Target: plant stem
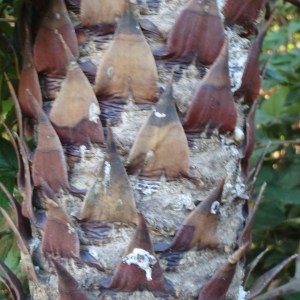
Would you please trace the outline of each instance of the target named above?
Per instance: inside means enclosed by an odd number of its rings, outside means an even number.
[[[300,292],[300,279],[294,279],[296,278],[292,279],[287,283],[271,291],[257,297],[253,298],[253,300],[263,300],[274,299],[280,296],[282,296],[295,293]]]

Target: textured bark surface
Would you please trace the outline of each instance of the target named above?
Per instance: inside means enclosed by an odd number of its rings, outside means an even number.
[[[234,134],[220,135],[215,129],[209,139],[205,133],[188,136],[189,146],[189,177],[180,177],[170,180],[163,175],[156,179],[142,178],[137,174],[129,175],[137,210],[143,215],[147,225],[154,250],[147,259],[154,259],[159,263],[168,287],[173,286],[164,293],[153,293],[149,291],[119,292],[100,289],[100,285],[107,286],[118,265],[129,259],[127,251],[137,227],[135,218],[132,223],[106,222],[97,225],[79,220],[84,199],[66,191],[59,193],[57,201],[72,220],[71,231],[75,230],[79,237],[81,250],[88,251],[96,260],[102,270],[70,258],[59,258],[60,262],[77,281],[81,290],[86,292],[90,298],[113,299],[194,299],[198,297],[199,291],[234,251],[245,220],[242,209],[247,197],[246,187],[241,176],[240,160],[243,155],[243,148]],[[217,220],[216,237],[218,245],[213,244],[212,248],[197,249],[197,247],[179,253],[175,251],[159,251],[172,243],[175,234],[190,213],[195,210],[196,206],[208,197],[217,186],[220,180],[225,180]],[[111,128],[122,162],[126,165],[129,153],[139,130],[147,120],[153,109],[152,104],[138,105],[130,95],[124,102],[106,105],[106,101],[100,101],[101,119],[106,133],[107,118],[111,120]],[[157,61],[159,96],[166,87],[174,71],[173,94],[177,106],[183,116],[189,107],[200,82],[209,67],[201,66],[197,68],[194,61],[188,65],[163,60]],[[135,12],[142,25],[148,19],[155,24],[162,38],[157,38],[158,35],[144,35],[153,52],[166,44],[166,38],[186,1],[182,0],[160,1],[152,1],[137,1]],[[83,146],[77,147],[80,158],[68,154],[68,163],[70,184],[78,189],[90,189],[97,179],[101,185],[105,180],[105,168],[103,178],[99,178],[107,150],[106,146],[94,144],[90,147]],[[45,258],[41,251],[41,240],[45,230],[34,226],[34,238],[29,245],[37,272],[41,279],[41,284],[30,283],[31,299],[57,299],[59,293],[57,272],[51,260]],[[83,69],[90,63],[99,64],[114,37],[113,34],[102,36],[97,33],[97,29],[87,27],[79,29],[80,15],[73,11],[69,11],[79,42],[79,64]],[[232,93],[239,87],[250,43],[249,39],[238,36],[238,29],[233,30],[225,26],[225,31],[229,44],[229,70]],[[232,283],[226,297],[230,299],[244,299],[240,294],[244,266],[238,264]],[[60,89],[61,78],[45,78],[43,83],[44,102],[54,101],[55,95]],[[155,267],[141,267],[134,276],[146,276],[147,281],[153,280],[158,273]],[[243,131],[244,125],[244,108],[241,103],[235,102],[238,115],[236,127]],[[223,1],[217,1],[220,12],[224,4]],[[93,86],[94,80],[93,76],[88,77]],[[180,161],[182,157],[174,157],[174,161]],[[167,155],[174,155],[171,150]]]

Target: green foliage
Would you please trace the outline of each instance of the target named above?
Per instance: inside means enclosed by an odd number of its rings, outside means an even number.
[[[12,192],[16,184],[16,176],[18,167],[15,152],[11,144],[8,140],[4,127],[1,123],[5,122],[8,127],[12,128],[16,120],[13,104],[4,75],[5,72],[12,80],[17,80],[18,64],[14,46],[15,18],[16,7],[20,5],[20,1],[0,1],[0,77],[0,181],[6,186],[8,190]],[[7,200],[4,194],[0,190],[0,206],[7,207]],[[0,216],[0,221],[2,217]]]
[[[297,252],[299,245],[300,219],[300,141],[299,137],[300,129],[300,11],[291,5],[277,1],[274,22],[264,41],[264,52],[261,56],[262,65],[267,59],[268,62],[263,82],[263,99],[256,115],[257,137],[257,149],[254,153],[252,159],[253,165],[261,153],[263,146],[270,141],[272,145],[269,149],[260,173],[257,184],[257,190],[264,181],[268,184],[263,201],[258,209],[253,230],[253,238],[254,246],[249,261],[265,249],[270,249],[252,275],[253,279],[271,267],[275,265],[287,257]],[[294,274],[294,264],[280,273],[280,284],[289,280]],[[300,298],[299,294],[285,296],[284,299],[295,300]]]
[[[16,176],[18,167],[15,152],[11,144],[8,140],[4,127],[1,123],[5,122],[8,127],[12,128],[16,118],[12,100],[8,88],[6,81],[5,83],[4,73],[7,73],[10,78],[15,79],[17,78],[17,57],[14,51],[13,42],[15,22],[15,16],[13,15],[14,9],[18,1],[0,1],[0,80],[0,181],[6,186],[8,190],[12,192],[16,182]],[[4,194],[0,190],[0,205],[6,207],[8,202]],[[0,216],[0,221],[2,217]]]
[[[13,147],[8,138],[2,123],[5,122],[9,128],[13,128],[16,118],[12,100],[3,73],[7,73],[10,79],[16,82],[17,76],[17,56],[14,51],[15,16],[14,15],[16,6],[19,5],[20,1],[0,1],[0,180],[11,193],[15,189],[18,166],[16,155]],[[21,272],[19,263],[20,257],[20,253],[12,231],[7,226],[7,224],[0,213],[0,258],[22,281],[26,282],[24,274]],[[7,198],[4,193],[0,190],[0,206],[9,211],[9,203]],[[0,299],[7,299],[6,289],[0,284]]]
[[[18,169],[18,165],[14,149],[11,143],[5,139],[0,137],[0,182],[1,182],[6,186],[8,190],[12,192],[14,187],[16,183],[16,178]],[[0,193],[0,206],[6,208],[7,204],[7,199],[5,195],[1,192]]]

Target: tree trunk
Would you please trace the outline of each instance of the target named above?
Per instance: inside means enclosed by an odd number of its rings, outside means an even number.
[[[28,242],[39,283],[30,281],[31,299],[86,299],[83,297],[107,299],[194,299],[208,286],[208,282],[228,260],[241,243],[239,241],[245,221],[244,209],[248,194],[240,163],[245,151],[243,135],[247,106],[237,98],[232,108],[219,108],[226,93],[226,45],[211,66],[199,62],[197,49],[183,57],[172,56],[171,46],[167,50],[163,49],[174,37],[174,43],[193,44],[182,28],[189,20],[191,29],[201,24],[201,31],[208,30],[208,37],[217,36],[205,10],[189,12],[199,4],[194,3],[186,12],[191,14],[170,33],[187,0],[158,1],[139,1],[131,7],[155,56],[158,75],[156,86],[159,103],[147,88],[153,78],[149,74],[147,49],[137,44],[136,48],[132,47],[139,33],[122,19],[117,31],[107,34],[112,26],[94,26],[92,17],[87,16],[88,8],[81,9],[81,18],[75,1],[66,1],[69,15],[76,30],[79,50],[79,57],[72,48],[63,33],[59,31],[65,41],[58,40],[60,45],[56,55],[72,60],[68,46],[96,92],[100,106],[104,140],[100,131],[96,134],[99,141],[94,142],[91,134],[83,144],[60,137],[64,147],[70,186],[66,185],[56,193],[54,184],[43,177],[39,168],[42,163],[50,170],[58,162],[45,154],[50,149],[35,151],[35,159],[41,152],[41,162],[33,159],[32,174],[38,197],[34,202],[33,238]],[[82,82],[77,82],[62,96],[62,87],[66,84],[65,76],[37,64],[37,56],[47,53],[37,53],[37,40],[39,36],[39,28],[33,20],[33,50],[43,96],[44,107],[53,125],[58,120],[55,128],[69,134],[76,126],[75,113],[84,119],[84,104],[71,103],[55,108],[55,103],[59,97],[76,97],[80,91],[85,94]],[[230,87],[232,93],[240,86],[250,43],[249,38],[240,36],[243,27],[223,27],[228,42]],[[216,97],[201,116],[205,123],[197,132],[187,121],[188,111],[203,79],[219,58],[216,75],[206,79],[207,89],[220,90]],[[243,275],[243,265],[233,261],[234,275],[225,299],[244,299],[242,283]],[[117,84],[108,88],[104,78],[115,78],[119,67],[130,71],[122,91],[114,93],[118,88]],[[49,135],[40,129],[42,125],[51,127],[36,107],[33,113],[37,116],[37,145]],[[171,109],[163,111],[168,104],[164,104],[165,98],[172,98],[172,92],[179,117],[179,124]],[[199,50],[207,59],[217,46],[214,40],[205,44],[206,50]],[[109,45],[116,41],[116,59],[104,55],[110,50]],[[235,125],[226,127],[225,115],[231,115],[233,110],[238,113],[233,117]],[[225,1],[219,0],[217,4],[219,11],[213,18],[223,17],[222,10]],[[118,155],[127,169],[130,186],[118,162]],[[201,23],[192,22],[192,13],[207,19]],[[64,120],[57,117],[62,108],[69,113]],[[221,109],[220,116],[215,125],[210,112],[217,113]],[[206,296],[213,290],[223,289],[222,283],[215,283]],[[46,56],[40,60],[50,64],[56,59]],[[135,79],[149,75],[144,83],[138,82],[135,87]],[[63,275],[64,268],[78,283]],[[45,31],[42,36],[45,43],[51,36]],[[110,22],[108,11],[103,17],[104,22]],[[182,139],[182,123],[188,140]],[[207,296],[207,299],[223,299],[222,296]],[[87,263],[85,256],[93,257],[95,261]],[[230,271],[224,271],[224,281],[228,279]],[[85,195],[73,192],[87,189]],[[204,1],[209,8],[214,1]],[[129,60],[132,53],[138,61]],[[37,212],[42,218],[37,221]],[[42,219],[44,212],[48,220]],[[124,42],[129,35],[129,43]],[[81,127],[88,131],[90,127]],[[54,172],[54,177],[61,175]]]

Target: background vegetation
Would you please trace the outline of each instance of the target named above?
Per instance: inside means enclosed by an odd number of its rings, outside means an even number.
[[[300,9],[282,0],[271,1],[275,8],[275,17],[272,25],[265,39],[261,61],[262,67],[266,64],[259,108],[256,113],[257,139],[257,145],[251,161],[254,167],[265,146],[271,142],[257,181],[256,193],[263,182],[267,182],[267,187],[263,200],[258,209],[253,230],[253,248],[248,258],[249,262],[265,249],[270,249],[253,271],[248,284],[251,285],[253,281],[270,268],[298,251],[299,247],[300,217]],[[15,124],[15,115],[11,97],[4,79],[4,72],[6,72],[13,83],[17,82],[19,68],[16,41],[15,19],[18,14],[21,1],[17,0],[6,1],[0,0],[0,180],[11,192],[15,189],[17,169],[17,160],[12,146],[7,137],[2,123],[5,122],[11,129]],[[0,257],[16,274],[22,278],[22,274],[18,267],[19,255],[13,235],[8,229],[0,215]],[[273,286],[287,282],[294,274],[294,263],[282,271],[273,282]],[[0,191],[0,207],[9,208],[8,200]],[[293,300],[300,299],[300,293],[283,297],[284,299]],[[3,297],[0,287],[0,299]]]
[[[300,10],[291,4],[281,1],[275,1],[275,19],[264,41],[263,53],[261,55],[261,66],[267,61],[267,66],[265,71],[260,102],[256,115],[256,141],[257,145],[252,157],[252,164],[256,162],[264,147],[268,142],[272,143],[265,158],[257,183],[257,190],[263,182],[267,182],[267,187],[263,200],[258,209],[253,229],[253,248],[248,259],[249,261],[265,249],[269,250],[252,275],[256,277],[286,258],[299,251],[300,213]],[[294,263],[290,267],[281,272],[276,284],[282,284],[294,276]],[[300,299],[300,293],[284,297],[284,299]]]

